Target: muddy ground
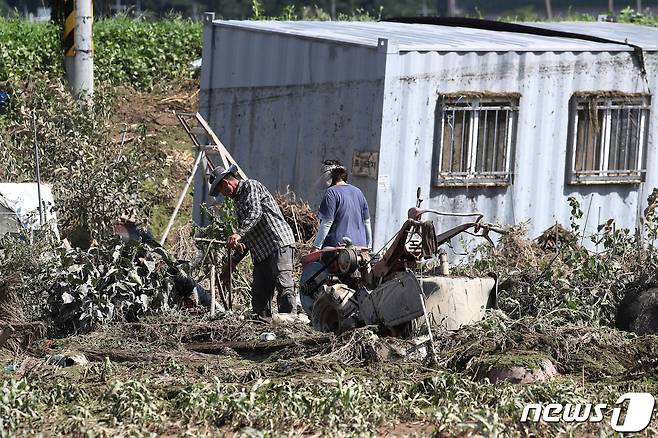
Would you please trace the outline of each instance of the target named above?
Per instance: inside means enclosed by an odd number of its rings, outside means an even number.
[[[616,251],[594,256],[570,242],[568,234],[564,244],[545,240],[507,239],[494,254],[457,270],[470,276],[494,271],[500,275],[501,309],[491,311],[483,321],[455,332],[434,332],[434,349],[422,337],[414,341],[387,338],[374,326],[339,335],[320,333],[306,325],[274,326],[247,318],[248,269],[238,289],[240,296],[236,310],[210,318],[204,308],[175,309],[135,322],[116,321],[86,334],[64,337],[44,329],[0,349],[0,436],[219,436],[321,435],[340,436],[612,436],[611,413],[619,396],[629,391],[658,394],[658,338],[653,335],[639,336],[613,328],[615,308],[632,272],[636,285],[648,283],[637,266],[655,266],[655,259],[637,252],[638,245],[622,236],[611,235]],[[121,141],[124,122],[126,127],[125,142],[138,132],[157,142],[171,162],[163,203],[151,211],[150,223],[156,236],[164,227],[193,161],[192,147],[171,110],[194,110],[198,85],[192,81],[149,93],[119,90],[115,120],[116,141]],[[524,406],[529,403],[607,404],[602,422],[520,422]],[[190,200],[188,196],[167,246],[178,258],[186,258],[196,253],[190,238]],[[644,435],[658,434],[658,419],[654,416]],[[47,364],[57,353],[65,356],[55,364]],[[314,232],[301,228],[303,240]],[[260,340],[270,331],[276,339]],[[0,314],[0,320],[11,320],[11,315]],[[560,236],[553,230],[545,235]]]
[[[2,352],[2,429],[11,435],[40,433],[100,436],[119,435],[215,435],[223,433],[252,436],[273,435],[323,435],[462,436],[501,434],[514,436],[567,434],[594,435],[611,433],[609,409],[603,423],[520,423],[524,403],[607,403],[611,408],[619,395],[629,391],[657,393],[658,337],[641,337],[612,330],[567,326],[558,329],[537,318],[513,321],[499,314],[457,333],[435,333],[436,360],[430,359],[426,343],[419,349],[413,341],[380,337],[374,327],[339,335],[319,333],[304,325],[274,326],[244,319],[239,313],[224,314],[213,320],[195,311],[173,312],[137,323],[112,324],[90,334],[37,341],[24,353]],[[553,362],[559,374],[541,381],[519,384],[504,380],[490,384],[487,373],[498,365],[537,368],[537,357]],[[82,356],[90,362],[63,367],[46,364],[47,359],[58,353],[71,357]],[[260,341],[264,332],[274,332],[276,340]],[[656,433],[658,424],[654,419],[646,434]]]

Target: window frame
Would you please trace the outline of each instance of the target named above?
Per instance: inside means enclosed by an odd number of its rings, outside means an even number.
[[[439,96],[435,113],[435,126],[434,157],[432,167],[433,185],[441,187],[452,186],[507,186],[512,184],[515,152],[518,127],[520,102],[520,93],[479,93],[465,92],[446,94]],[[484,148],[478,144],[480,140],[479,130],[482,114],[488,114],[489,110],[496,113],[500,111],[507,111],[506,120],[500,125],[496,124],[496,129],[500,126],[505,126],[505,150],[506,154],[504,164],[505,170],[485,172],[476,170],[478,156],[487,150],[486,142]],[[444,135],[446,127],[445,111],[463,111],[468,120],[468,128],[462,132],[468,132],[468,154],[466,171],[442,171],[444,148]],[[494,136],[493,162],[495,163],[499,149],[496,144],[496,130]],[[453,138],[451,152],[455,143]],[[465,102],[460,105],[461,100]],[[464,148],[462,144],[462,153]]]
[[[569,120],[566,175],[566,183],[574,185],[613,184],[638,184],[644,182],[646,175],[646,156],[648,145],[649,126],[651,115],[651,94],[631,94],[611,91],[604,93],[575,93],[571,98],[569,104]],[[638,136],[637,161],[634,170],[604,170],[608,167],[611,143],[612,119],[613,121],[612,110],[622,111],[626,108],[617,103],[621,100],[627,100],[629,109],[640,109],[640,125],[638,129]],[[600,110],[604,110],[603,132],[594,137],[594,142],[602,141],[598,158],[599,170],[576,170],[578,147],[578,137],[579,107],[581,103],[596,104],[596,114]],[[630,130],[626,137],[630,139]],[[585,150],[585,161],[587,156]]]

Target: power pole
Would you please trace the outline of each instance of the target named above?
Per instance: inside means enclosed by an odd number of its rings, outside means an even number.
[[[611,16],[615,15],[614,14],[614,0],[608,0],[608,11]]]
[[[458,13],[457,8],[457,0],[447,0],[447,15],[452,17],[457,16]]]
[[[64,0],[64,25],[63,44],[66,75],[73,95],[79,99],[88,100],[92,98],[94,85],[93,74],[93,51],[92,36],[93,10],[92,0]]]
[[[545,0],[545,4],[547,17],[548,19],[552,19],[553,17],[552,7],[551,0]]]

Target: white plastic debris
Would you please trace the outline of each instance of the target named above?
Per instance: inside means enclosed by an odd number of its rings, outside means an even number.
[[[272,341],[276,339],[276,335],[274,333],[270,332],[265,332],[260,335],[260,340],[265,342],[266,341]]]
[[[310,324],[310,321],[307,315],[303,313],[294,314],[288,313],[277,313],[272,316],[271,323],[274,326],[282,326],[296,324]]]
[[[87,359],[84,355],[80,354],[67,355],[63,354],[56,354],[48,358],[47,364],[55,366],[62,368],[74,366],[79,365],[85,365],[89,363]]]

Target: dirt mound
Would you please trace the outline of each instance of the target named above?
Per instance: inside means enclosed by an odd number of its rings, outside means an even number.
[[[519,351],[525,352],[523,361],[528,362],[528,351],[551,359],[560,374],[575,374],[591,380],[637,372],[652,370],[658,362],[658,350],[655,336],[647,336],[639,337],[607,327],[591,327],[574,324],[563,324],[560,320],[549,317],[536,318],[531,316],[513,321],[502,314],[497,313],[477,324],[463,328],[453,333],[437,333],[435,339],[437,350],[441,352],[439,364],[453,371],[464,372],[477,377],[482,361],[489,357],[503,357],[508,364],[511,358],[519,358]]]
[[[141,126],[145,129],[150,128],[154,133],[169,128],[179,128],[179,123],[173,112],[175,110],[196,111],[199,88],[198,80],[184,80],[165,89],[152,92],[141,92],[128,87],[119,87],[117,103],[114,119],[119,123],[125,123],[129,126]],[[119,136],[114,140],[120,140]]]
[[[497,354],[490,356],[486,356],[478,360],[478,369],[475,375],[475,380],[482,380],[486,378],[492,383],[504,381],[521,384],[532,383],[546,380],[557,376],[558,373],[551,359],[541,353],[533,351],[510,351],[504,354]]]

